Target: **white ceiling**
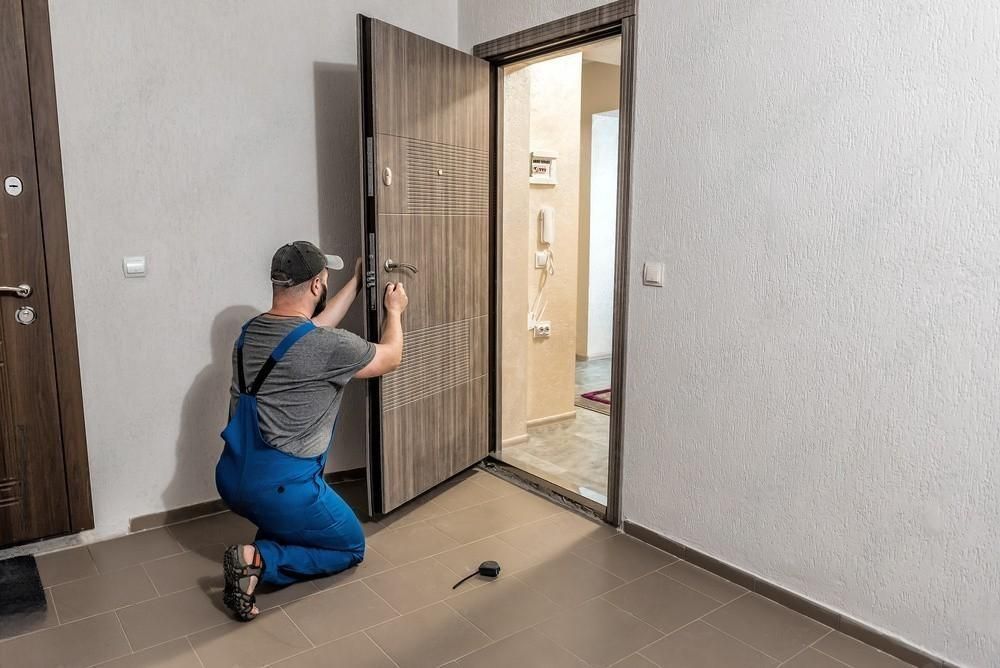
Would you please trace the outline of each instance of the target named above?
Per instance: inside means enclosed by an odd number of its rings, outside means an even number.
[[[582,47],[583,60],[586,62],[599,62],[616,65],[620,65],[620,38],[616,37],[611,39],[606,40]]]

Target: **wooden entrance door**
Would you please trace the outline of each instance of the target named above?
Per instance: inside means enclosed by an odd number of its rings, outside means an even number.
[[[403,318],[404,348],[402,368],[370,385],[368,464],[370,499],[373,513],[386,513],[488,456],[489,332],[489,66],[485,61],[379,21],[359,16],[359,60],[362,76],[362,143],[364,162],[365,243],[369,284],[366,299],[369,337],[377,341],[382,313],[381,299],[387,282],[403,281],[411,302]]]
[[[24,23],[21,0],[0,0],[0,179],[4,179],[0,200],[0,405],[0,546],[68,532],[70,523],[67,482],[60,429],[60,409],[57,388],[38,182]]]

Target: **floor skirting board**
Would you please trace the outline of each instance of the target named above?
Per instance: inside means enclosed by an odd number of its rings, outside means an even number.
[[[623,526],[625,533],[644,542],[795,611],[911,664],[924,668],[956,668],[951,664],[931,655],[901,640],[817,603],[801,595],[779,587],[754,575],[662,535],[650,529],[626,520]]]
[[[558,422],[574,419],[576,416],[576,411],[575,410],[565,413],[552,415],[527,421],[526,425],[529,428],[541,426]]]

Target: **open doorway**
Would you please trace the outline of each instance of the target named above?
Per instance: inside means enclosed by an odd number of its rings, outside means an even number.
[[[619,127],[621,76],[621,36],[615,36],[498,67],[501,112],[497,119],[501,156],[498,261],[501,277],[498,288],[501,316],[499,326],[500,413],[497,458],[603,508],[608,502],[611,417],[614,406],[612,355],[615,341]]]

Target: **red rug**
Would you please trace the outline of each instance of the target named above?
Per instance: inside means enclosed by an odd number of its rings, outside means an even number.
[[[612,402],[612,390],[609,388],[585,393],[578,396],[575,402],[576,406],[598,412],[606,415],[610,415]]]

